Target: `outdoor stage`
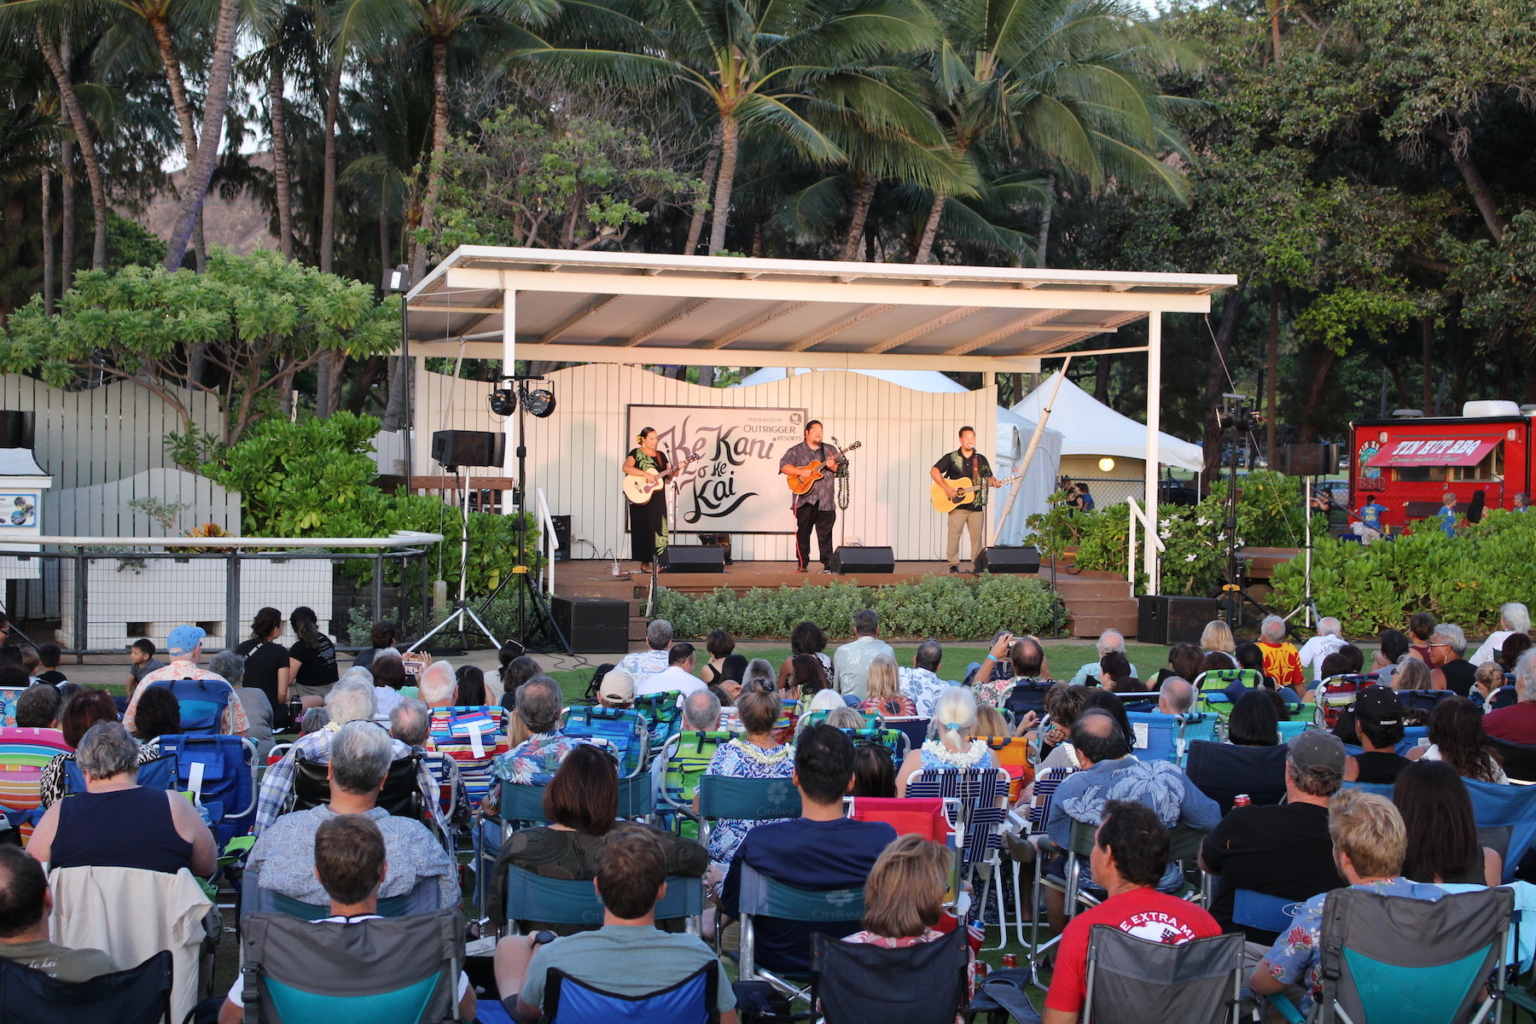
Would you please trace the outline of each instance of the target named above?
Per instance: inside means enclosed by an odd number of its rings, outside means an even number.
[[[947,574],[947,563],[940,561],[896,561],[894,573],[831,575],[815,570],[806,574],[796,573],[794,561],[738,561],[718,573],[659,573],[659,585],[682,594],[704,594],[727,586],[739,595],[753,588],[777,588],[783,586],[822,586],[836,582],[875,586],[914,582],[924,576]],[[1087,570],[1075,575],[1062,570],[1054,578],[1047,563],[1037,577],[1054,584],[1068,610],[1068,620],[1062,624],[1074,636],[1095,636],[1110,627],[1132,637],[1137,631],[1136,603],[1122,574]],[[644,640],[645,620],[642,615],[651,577],[632,571],[628,579],[613,577],[611,560],[575,560],[556,562],[554,594],[565,597],[598,597],[630,601],[630,639],[633,644]],[[822,623],[832,632],[847,631],[832,624]],[[976,576],[962,572],[961,579],[974,582]],[[634,562],[620,562],[620,566],[633,571]]]

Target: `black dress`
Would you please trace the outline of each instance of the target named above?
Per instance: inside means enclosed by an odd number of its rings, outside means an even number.
[[[651,564],[660,552],[664,551],[667,543],[667,530],[668,522],[665,487],[656,490],[645,504],[630,504],[630,529],[632,540],[632,558],[644,564]],[[637,468],[665,473],[668,467],[667,457],[658,451],[654,457],[646,454],[638,446],[629,453]]]

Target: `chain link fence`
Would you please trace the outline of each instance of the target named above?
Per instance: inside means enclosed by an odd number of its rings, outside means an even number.
[[[425,546],[380,546],[354,551],[301,548],[288,550],[183,548],[184,539],[167,539],[165,548],[67,546],[34,554],[0,554],[0,576],[5,582],[5,610],[30,635],[54,630],[55,640],[69,654],[121,653],[137,639],[147,638],[163,649],[171,628],[192,623],[206,631],[205,652],[231,648],[249,637],[249,624],[260,608],[272,605],[288,616],[296,606],[307,606],[315,610],[321,630],[334,638],[339,649],[354,648],[354,631],[372,622],[422,623],[429,615],[432,589],[432,552]],[[345,546],[347,541],[326,539],[325,543]],[[267,549],[282,541],[265,540]],[[433,535],[411,538],[418,543]]]

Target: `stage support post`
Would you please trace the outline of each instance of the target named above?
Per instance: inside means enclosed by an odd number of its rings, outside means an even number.
[[[1157,311],[1150,311],[1148,321],[1147,428],[1146,459],[1144,464],[1145,484],[1144,507],[1149,535],[1158,531],[1159,524],[1158,501],[1158,484],[1160,464],[1160,423],[1162,314]],[[1146,592],[1149,596],[1159,593],[1158,554],[1156,546],[1149,537],[1143,552],[1143,570],[1148,578]]]

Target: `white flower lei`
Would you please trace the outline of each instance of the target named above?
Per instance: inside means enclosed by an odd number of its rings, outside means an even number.
[[[957,753],[944,746],[941,741],[930,739],[923,744],[921,750],[946,765],[959,768],[973,767],[982,759],[989,748],[984,741],[978,739],[973,741],[969,749],[962,753]]]

